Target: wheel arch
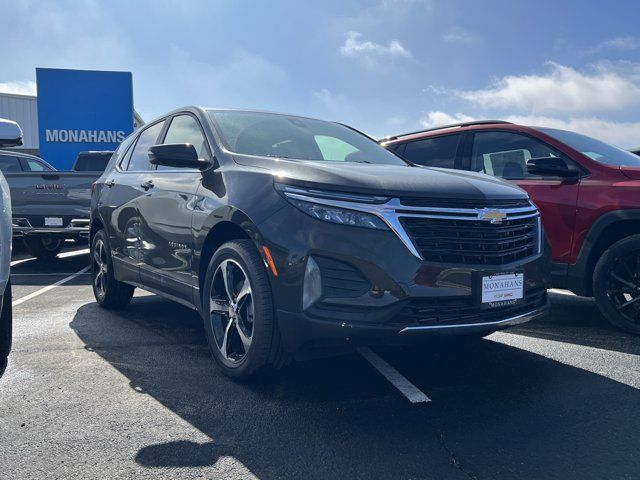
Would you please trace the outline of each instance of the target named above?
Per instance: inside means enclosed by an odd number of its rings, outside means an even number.
[[[198,270],[198,284],[200,291],[202,291],[207,268],[213,255],[218,248],[225,243],[233,240],[242,239],[250,239],[255,246],[261,259],[263,256],[260,250],[260,246],[262,242],[261,236],[256,226],[250,218],[243,212],[239,210],[233,210],[221,220],[218,214],[212,214],[209,218],[217,220],[207,230],[199,249]]]
[[[604,252],[616,242],[634,234],[640,234],[640,210],[621,210],[607,213],[601,216],[592,226],[585,239],[578,258],[578,263],[569,267],[569,289],[580,295],[593,296],[592,279],[596,264]]]

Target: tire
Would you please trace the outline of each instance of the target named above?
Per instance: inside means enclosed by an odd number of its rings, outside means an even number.
[[[617,242],[604,252],[596,264],[593,277],[593,290],[596,303],[602,313],[609,322],[615,326],[630,333],[640,335],[640,235],[633,235]]]
[[[6,286],[3,299],[2,309],[0,313],[0,377],[4,373],[7,363],[7,359],[11,349],[12,337],[12,301],[11,284],[9,280]]]
[[[204,324],[209,348],[216,362],[227,376],[235,378],[247,377],[268,364],[280,363],[278,359],[283,357],[279,334],[274,313],[272,294],[265,267],[252,242],[248,240],[235,240],[224,244],[215,252],[208,266],[202,295]],[[225,282],[223,272],[227,272],[227,282]]]
[[[108,244],[107,236],[104,230],[99,230],[95,235],[92,242],[90,256],[91,260],[92,284],[95,299],[100,306],[107,309],[116,309],[125,307],[131,301],[135,288],[128,284],[119,281],[115,279],[111,253]]]
[[[41,260],[50,260],[56,257],[63,247],[63,239],[52,237],[39,237],[41,236],[34,237],[26,236],[24,239],[25,246],[29,254]]]

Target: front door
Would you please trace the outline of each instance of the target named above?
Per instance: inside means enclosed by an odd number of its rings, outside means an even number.
[[[541,141],[528,135],[504,131],[481,131],[473,134],[473,143],[470,161],[470,170],[486,173],[509,180],[526,190],[540,211],[543,225],[552,250],[553,261],[564,263],[569,262],[573,237],[579,186],[579,180],[569,180],[558,177],[546,177],[534,175],[527,172],[526,161],[531,158],[552,156],[562,158],[567,162],[571,162],[565,155]]]
[[[160,165],[145,176],[146,193],[137,200],[141,220],[140,227],[140,238],[144,253],[141,269],[142,284],[151,289],[157,289],[168,295],[191,304],[193,303],[193,287],[198,287],[198,280],[193,267],[194,238],[192,227],[193,210],[196,199],[196,192],[201,182],[202,175],[199,170],[168,167]],[[189,143],[195,146],[201,158],[211,159],[210,151],[198,120],[190,114],[178,114],[171,119],[162,144]]]

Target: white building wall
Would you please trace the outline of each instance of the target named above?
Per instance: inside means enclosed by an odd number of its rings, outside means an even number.
[[[23,95],[0,93],[0,118],[4,118],[15,121],[19,124],[23,132],[23,146],[18,148],[27,149],[39,149],[37,108],[37,100],[36,96]]]

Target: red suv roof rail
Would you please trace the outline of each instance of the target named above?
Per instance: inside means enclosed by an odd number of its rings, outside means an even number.
[[[385,137],[379,140],[379,142],[386,142],[411,135],[429,132],[438,130],[451,128],[458,127],[462,127],[478,125],[495,124],[512,124],[512,122],[501,120],[477,120],[475,121],[471,121],[445,125],[430,128],[401,134],[392,136]]]

